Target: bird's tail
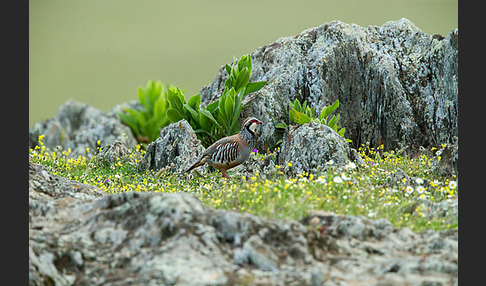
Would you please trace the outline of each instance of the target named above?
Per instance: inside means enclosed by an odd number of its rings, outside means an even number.
[[[196,168],[205,164],[206,162],[206,156],[203,157],[195,162],[194,164],[185,171],[185,173],[189,172],[195,168]]]

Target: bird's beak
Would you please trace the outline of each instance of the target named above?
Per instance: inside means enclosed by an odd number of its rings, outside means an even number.
[[[263,122],[258,120],[254,123],[261,124],[263,124]]]

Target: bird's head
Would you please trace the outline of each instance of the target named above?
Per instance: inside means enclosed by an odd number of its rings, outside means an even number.
[[[254,134],[259,124],[262,124],[262,121],[254,117],[247,117],[243,122],[241,128],[241,130],[247,129],[248,130],[252,133]]]

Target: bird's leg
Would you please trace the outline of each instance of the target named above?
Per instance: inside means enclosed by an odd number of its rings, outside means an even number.
[[[230,179],[230,178],[226,172],[225,170],[221,170],[222,176],[223,177],[229,179]]]

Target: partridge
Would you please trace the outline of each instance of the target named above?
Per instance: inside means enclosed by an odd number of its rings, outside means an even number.
[[[197,167],[207,164],[221,171],[223,177],[230,179],[226,171],[241,164],[246,160],[247,160],[250,154],[255,147],[256,141],[258,136],[254,133],[258,125],[263,123],[255,117],[248,117],[242,122],[241,131],[237,134],[219,139],[219,140],[214,143],[207,148],[199,159],[187,170],[186,173]]]

